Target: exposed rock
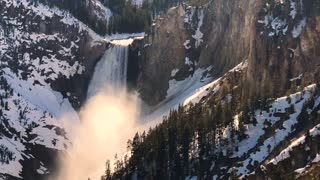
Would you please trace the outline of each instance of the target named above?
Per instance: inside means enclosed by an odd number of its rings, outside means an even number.
[[[145,57],[143,58],[142,71],[139,81],[138,88],[143,99],[150,104],[156,104],[165,98],[168,87],[168,81],[172,78],[182,80],[194,72],[194,68],[213,66],[211,73],[214,76],[219,76],[225,73],[230,69],[244,60],[247,59],[250,51],[250,43],[253,36],[252,31],[255,31],[255,27],[256,17],[262,6],[262,2],[253,0],[245,1],[227,1],[220,0],[216,1],[211,1],[201,7],[184,7],[181,5],[170,10],[165,17],[159,18],[155,23],[152,33],[145,42]],[[194,64],[191,68],[185,65],[185,57]],[[171,73],[174,69],[178,70],[175,77],[171,77]]]
[[[260,9],[262,1],[258,0],[236,1],[229,1],[220,0],[216,1],[212,1],[206,9],[203,26],[201,29],[204,34],[204,42],[201,47],[199,61],[201,67],[213,65],[213,75],[219,75],[223,74],[236,65],[247,58],[249,53],[250,38],[256,21],[256,15]]]
[[[145,39],[143,43],[144,43],[145,53],[143,59],[141,63],[142,71],[138,81],[138,88],[141,94],[142,99],[147,101],[148,103],[153,104],[157,103],[164,99],[166,95],[166,91],[170,85],[168,83],[171,77],[171,71],[174,69],[180,69],[184,65],[185,59],[185,48],[183,45],[187,39],[188,33],[184,25],[184,19],[185,11],[182,6],[178,6],[178,7],[170,9],[167,14],[157,19],[153,27],[152,34]]]
[[[248,86],[251,86],[251,95],[261,97],[280,96],[291,90],[295,92],[298,85],[305,86],[315,82],[319,82],[319,66],[320,54],[318,50],[320,45],[319,28],[320,20],[319,16],[309,15],[306,13],[312,11],[307,6],[307,1],[296,2],[295,3],[299,5],[297,14],[293,20],[290,14],[290,2],[282,4],[275,2],[268,7],[262,9],[256,23],[256,30],[251,32],[252,36],[250,45],[249,62],[247,77]],[[286,23],[281,30],[278,24],[277,18]],[[265,21],[263,24],[259,19]],[[278,11],[280,7],[282,10]]]

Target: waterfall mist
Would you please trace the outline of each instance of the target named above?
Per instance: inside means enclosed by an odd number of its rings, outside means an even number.
[[[68,148],[66,153],[59,158],[60,164],[58,174],[51,180],[75,180],[100,179],[104,171],[106,160],[113,160],[116,153],[121,157],[126,153],[127,141],[132,138],[135,133],[139,130],[137,122],[139,111],[138,99],[136,94],[128,94],[126,90],[126,79],[128,51],[128,46],[120,45],[115,45],[106,51],[104,55],[98,63],[95,68],[94,74],[89,86],[87,95],[88,97],[87,102],[80,112],[81,123],[77,127],[73,127],[71,138],[72,146]]]
[[[138,130],[137,118],[138,118],[137,99],[135,95],[126,94],[125,91],[121,91],[116,95],[110,95],[110,93],[100,93],[90,99],[80,113],[82,121],[78,127],[74,127],[74,132],[72,135],[72,146],[68,149],[67,154],[60,157],[60,168],[58,174],[54,179],[69,180],[76,180],[99,179],[101,175],[103,175],[106,160],[108,159],[113,160],[116,153],[121,156],[126,153],[126,147],[128,139],[131,139]]]

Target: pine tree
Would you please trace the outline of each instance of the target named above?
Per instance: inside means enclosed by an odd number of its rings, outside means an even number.
[[[112,175],[111,171],[110,162],[108,159],[106,163],[105,179],[106,180],[111,180],[112,179]]]

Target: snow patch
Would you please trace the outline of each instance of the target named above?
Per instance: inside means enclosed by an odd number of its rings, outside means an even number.
[[[299,37],[302,32],[303,31],[305,26],[306,26],[306,22],[307,20],[308,19],[304,18],[298,23],[300,24],[296,25],[292,31],[292,36],[295,38]]]
[[[191,36],[196,40],[195,45],[196,48],[198,48],[203,41],[203,34],[200,29],[201,29],[201,28],[203,24],[204,15],[204,11],[202,10],[197,11],[199,12],[198,18],[199,22],[198,23],[198,27],[194,35]]]
[[[254,161],[262,162],[274,148],[292,132],[292,126],[296,124],[298,115],[301,113],[303,105],[311,98],[316,86],[315,84],[314,84],[307,87],[302,91],[289,96],[292,102],[288,104],[287,97],[278,98],[273,104],[271,108],[267,111],[259,110],[255,111],[255,117],[257,121],[257,125],[249,124],[248,129],[246,133],[248,136],[248,138],[240,142],[239,143],[239,151],[233,155],[239,157],[243,155],[251,149],[258,143],[258,139],[264,134],[264,122],[267,121],[272,125],[279,121],[280,117],[274,116],[273,112],[284,113],[286,108],[289,108],[293,103],[295,112],[289,115],[289,119],[284,121],[281,128],[276,129],[273,136],[265,140],[258,150],[250,154],[248,158],[241,163],[243,164],[238,170],[238,175],[243,175],[249,173],[247,167],[249,164],[254,165]]]
[[[187,50],[191,48],[190,41],[191,40],[186,40],[184,44],[183,44],[185,48],[186,50],[187,48]]]
[[[179,69],[173,69],[171,72],[171,77],[175,77],[176,75],[179,71]]]

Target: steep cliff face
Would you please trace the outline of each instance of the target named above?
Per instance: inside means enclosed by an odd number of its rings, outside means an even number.
[[[171,9],[166,16],[158,19],[154,25],[150,34],[145,42],[145,48],[143,48],[144,60],[142,64],[142,72],[139,81],[139,89],[143,99],[150,104],[155,104],[162,100],[166,97],[166,92],[169,87],[169,79],[182,80],[190,75],[198,68],[206,68],[212,66],[211,75],[216,77],[223,74],[242,61],[248,58],[250,50],[250,44],[255,27],[256,17],[262,6],[262,1],[225,1],[220,0],[203,2],[201,6],[195,7],[181,5],[176,8]]]
[[[296,90],[293,86],[302,82],[302,87],[317,79],[319,53],[315,50],[319,43],[319,27],[317,7],[318,2],[296,1],[274,1],[266,2],[261,0],[257,1],[251,1],[211,1],[200,7],[186,7],[182,5],[169,11],[167,17],[159,18],[154,25],[153,30],[145,41],[142,50],[142,71],[138,87],[143,99],[150,104],[156,104],[165,98],[170,79],[182,80],[194,72],[194,68],[202,68],[212,66],[211,75],[215,77],[220,76],[242,61],[248,59],[249,64],[247,77],[250,88],[251,96],[279,96],[291,90]],[[192,65],[188,67],[187,60]]]
[[[265,4],[263,8],[260,12],[255,25],[256,30],[252,31],[253,37],[250,45],[249,64],[247,76],[253,94],[259,96],[265,96],[282,95],[290,90],[296,90],[299,85],[303,86],[319,81],[319,62],[320,58],[318,48],[320,44],[319,33],[319,17],[314,12],[313,8],[317,7],[316,2],[302,1],[290,1],[285,3],[275,2],[269,4]]]
[[[212,65],[214,67],[213,72],[214,75],[220,75],[228,71],[228,70],[247,58],[249,53],[250,39],[256,21],[256,16],[261,6],[262,1],[251,0],[245,1],[227,1],[219,0],[217,1],[212,1],[208,6],[205,12],[205,16],[202,30],[205,38],[203,43],[201,46],[199,60],[200,66],[208,66]]]
[[[167,14],[164,15],[157,19],[153,25],[151,34],[144,40],[143,45],[143,59],[141,63],[142,71],[138,81],[138,88],[141,93],[142,98],[146,100],[151,104],[154,104],[161,101],[166,95],[166,91],[169,86],[168,82],[171,77],[171,71],[174,69],[180,69],[184,64],[185,52],[185,48],[183,45],[187,39],[188,31],[185,29],[184,22],[185,9],[181,6],[179,7],[170,9]]]

